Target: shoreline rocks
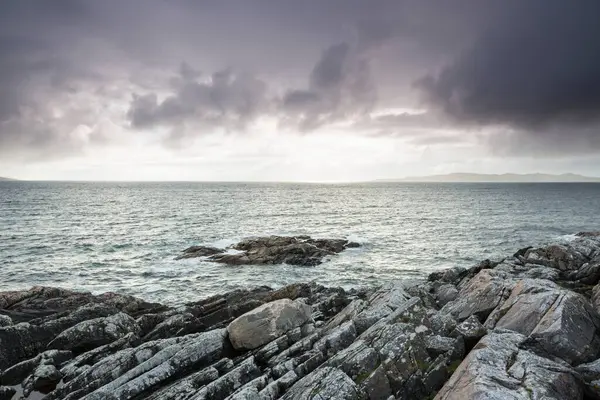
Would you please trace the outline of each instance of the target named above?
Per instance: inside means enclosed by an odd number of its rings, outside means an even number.
[[[246,239],[225,249],[220,249],[208,246],[193,246],[184,250],[182,254],[174,259],[183,259],[205,257],[209,261],[233,265],[261,265],[286,264],[302,266],[313,266],[321,264],[325,258],[341,252],[348,248],[361,247],[358,243],[352,242],[345,239],[314,239],[308,236],[285,237],[281,236],[270,236]]]
[[[0,399],[201,399],[253,400],[296,399],[398,400],[403,399],[600,399],[600,276],[595,265],[600,264],[600,233],[582,233],[569,243],[538,248],[526,248],[499,262],[484,261],[470,268],[455,268],[431,274],[427,280],[393,281],[379,287],[348,291],[303,282],[275,290],[265,287],[233,291],[174,308],[111,293],[98,296],[54,288],[33,288],[27,291],[0,293],[0,335]],[[251,242],[240,247],[255,248]]]

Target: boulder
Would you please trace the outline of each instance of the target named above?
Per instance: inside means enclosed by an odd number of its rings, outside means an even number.
[[[82,322],[62,332],[48,344],[48,349],[72,350],[76,352],[81,352],[110,343],[130,333],[136,333],[140,330],[134,319],[125,313],[119,313],[112,316],[98,318]]]
[[[254,349],[263,345],[275,339],[293,329],[301,326],[310,321],[311,317],[311,307],[301,302],[287,299],[282,299],[265,304],[237,318],[228,325],[227,330],[229,334],[229,338],[234,348],[239,350],[246,349],[244,350]]]

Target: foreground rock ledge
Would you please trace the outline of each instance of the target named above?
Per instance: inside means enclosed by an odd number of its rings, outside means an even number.
[[[390,282],[378,288],[348,291],[311,284],[296,284],[276,290],[264,287],[227,293],[174,308],[112,293],[99,296],[60,289],[36,287],[27,291],[0,293],[0,399],[230,399],[443,399],[600,399],[600,235],[586,232],[567,244],[523,249],[501,262],[485,261],[468,269],[456,268],[431,274],[428,280]]]
[[[360,244],[343,239],[314,239],[308,236],[285,237],[281,236],[268,236],[246,239],[226,249],[222,249],[206,246],[193,246],[186,249],[176,259],[204,257],[209,261],[234,265],[247,265],[284,264],[307,266],[319,265],[327,257],[341,252],[348,248],[360,247]]]

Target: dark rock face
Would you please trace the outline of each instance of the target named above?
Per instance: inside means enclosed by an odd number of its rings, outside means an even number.
[[[307,400],[342,399],[355,400],[378,399],[600,399],[600,282],[595,266],[600,262],[600,235],[582,234],[570,243],[539,249],[527,249],[500,262],[485,261],[471,268],[455,268],[432,274],[427,281],[397,281],[373,289],[348,291],[311,284],[295,284],[276,290],[264,287],[234,291],[175,308],[145,303],[141,300],[113,294],[97,296],[50,288],[35,288],[29,291],[0,293],[0,314],[11,316],[11,322],[0,326],[0,399],[12,399],[17,387],[25,398],[43,398],[48,400],[101,399],[268,399]],[[240,243],[240,251],[249,252],[262,246],[250,241]],[[331,252],[349,245],[338,242],[321,245]]]
[[[271,236],[246,239],[234,245],[229,249],[237,251],[233,254],[226,249],[218,249],[213,247],[199,246],[193,246],[185,250],[177,259],[200,257],[208,257],[206,260],[233,265],[244,265],[285,264],[304,266],[313,266],[322,263],[324,258],[341,252],[348,248],[360,247],[360,244],[343,239],[313,239],[307,236],[286,237],[278,236]]]

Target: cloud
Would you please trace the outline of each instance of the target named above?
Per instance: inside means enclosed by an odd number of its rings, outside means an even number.
[[[267,86],[263,81],[246,74],[236,74],[229,70],[220,71],[205,77],[185,63],[183,63],[178,78],[172,80],[173,92],[160,101],[157,93],[149,93],[141,95],[134,94],[126,115],[133,128],[142,129],[160,127],[166,127],[172,130],[167,139],[167,144],[176,145],[188,135],[202,135],[219,128],[237,133],[242,132],[259,117],[268,113],[272,103],[267,92]]]
[[[600,151],[600,25],[596,19],[600,12],[600,2],[586,0],[574,2],[555,0],[536,0],[525,2],[509,1],[488,28],[478,33],[474,44],[438,72],[425,75],[416,84],[424,93],[430,105],[441,110],[463,124],[486,126],[507,126],[505,137],[496,138],[494,143],[503,142],[510,148],[540,153],[549,148],[575,152],[584,151],[588,145]]]
[[[346,119],[360,117],[371,111],[377,102],[377,88],[372,76],[369,61],[364,55],[363,50],[344,42],[331,46],[324,51],[310,74],[308,89],[293,89],[286,92],[283,97],[280,109],[283,124],[296,126],[300,131],[306,132],[313,130],[327,124]]]

